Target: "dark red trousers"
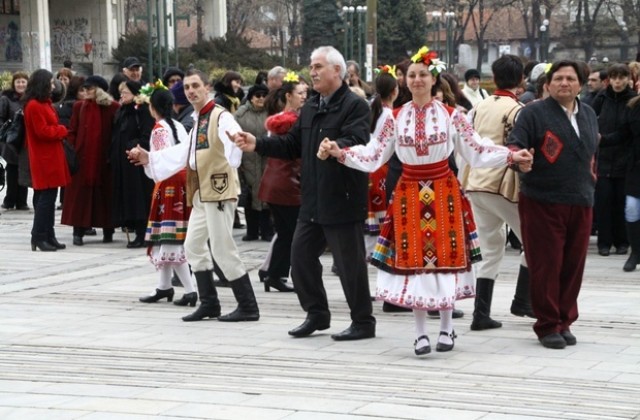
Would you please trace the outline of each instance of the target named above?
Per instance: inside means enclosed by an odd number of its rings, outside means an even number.
[[[531,305],[538,321],[532,327],[539,338],[552,333],[568,330],[570,326],[578,317],[578,309],[577,300],[581,286],[589,240],[592,220],[592,209],[588,207],[540,202],[520,194],[519,209],[523,243],[530,276]]]

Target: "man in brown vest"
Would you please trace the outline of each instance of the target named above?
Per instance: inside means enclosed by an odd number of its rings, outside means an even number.
[[[208,317],[228,322],[243,321],[257,321],[259,317],[258,307],[249,277],[240,258],[232,233],[233,220],[239,188],[236,169],[241,163],[242,151],[228,138],[227,133],[234,134],[242,130],[231,114],[215,104],[209,95],[210,85],[205,74],[197,70],[190,70],[183,80],[185,95],[194,108],[194,124],[189,141],[182,142],[176,146],[150,153],[137,146],[128,153],[130,161],[138,165],[145,165],[156,181],[166,179],[187,166],[187,192],[188,202],[192,207],[185,243],[185,252],[197,281],[201,304],[195,312],[182,318],[185,321],[198,321]],[[210,253],[214,255],[217,263],[225,277],[229,279],[238,307],[231,313],[220,317],[221,309],[213,279],[213,263]],[[211,252],[207,244],[209,240]]]

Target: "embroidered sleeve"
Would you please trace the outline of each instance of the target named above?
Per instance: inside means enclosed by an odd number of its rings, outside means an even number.
[[[150,143],[151,147],[150,150],[153,151],[161,150],[165,148],[170,147],[172,144],[169,131],[164,127],[157,127],[152,131],[151,136]]]
[[[490,138],[483,138],[474,130],[472,126],[462,114],[454,112],[451,117],[455,147],[457,152],[473,167],[499,167],[507,165],[508,156],[510,152],[506,147],[496,145]]]
[[[176,145],[155,151],[149,153],[149,163],[145,167],[145,173],[156,182],[158,182],[168,178],[186,167],[189,156],[189,142],[183,142]]]
[[[365,145],[358,145],[351,147],[344,148],[341,156],[338,161],[351,168],[366,172],[373,172],[378,169],[389,160],[393,154],[395,145],[395,123],[393,118],[390,113],[386,118],[378,136],[372,136],[370,141]]]
[[[238,148],[232,140],[227,136],[227,132],[232,135],[240,131],[242,131],[241,128],[234,118],[232,114],[228,112],[223,112],[220,116],[218,128],[218,135],[223,143],[225,156],[232,168],[237,168],[240,166],[242,155],[242,150]]]

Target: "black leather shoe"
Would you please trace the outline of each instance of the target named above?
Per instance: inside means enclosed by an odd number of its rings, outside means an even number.
[[[598,250],[599,255],[604,256],[609,256],[610,254],[610,250],[609,248],[601,247]]]
[[[310,335],[316,331],[326,330],[326,329],[330,328],[330,317],[321,315],[309,315],[303,323],[297,327],[289,331],[288,330],[288,334],[294,337],[305,337]]]
[[[53,245],[46,241],[38,241],[32,240],[31,243],[31,247],[32,251],[36,251],[37,248],[41,251],[46,252],[53,252],[57,251],[57,248]]]
[[[616,248],[616,255],[626,255],[628,252],[629,247],[626,245],[621,245]]]
[[[197,302],[198,298],[197,292],[194,292],[190,293],[185,293],[181,299],[178,299],[172,303],[177,306],[188,306],[195,307]]]
[[[538,339],[544,347],[552,349],[564,349],[567,345],[567,343],[561,334],[557,333],[552,333]]]
[[[74,235],[73,238],[73,245],[78,246],[82,246],[84,245],[82,236],[78,236]]]
[[[568,346],[576,345],[577,341],[576,337],[572,334],[570,330],[565,330],[560,332],[560,334]]]
[[[221,314],[221,309],[220,305],[215,303],[207,304],[203,303],[197,308],[195,312],[181,318],[185,322],[201,321],[205,318],[218,318]]]
[[[414,351],[417,356],[429,354],[431,351],[431,347],[430,345],[428,336],[424,335],[421,335],[414,343]],[[420,348],[416,347],[419,341],[423,340],[423,339],[427,341],[427,345]]]
[[[270,292],[271,288],[275,289],[280,292],[295,292],[294,288],[290,286],[285,283],[286,279],[282,278],[273,278],[267,277],[264,282],[264,288],[265,292]]]
[[[535,318],[535,316],[532,309],[530,305],[519,305],[514,301],[513,300],[510,310],[511,314],[516,315],[514,316],[524,317]]]
[[[168,302],[172,302],[174,295],[174,289],[172,288],[164,290],[158,289],[156,287],[155,293],[152,295],[139,298],[139,301],[145,303],[154,303],[166,297]]]
[[[454,348],[455,342],[455,338],[457,338],[457,336],[453,330],[451,334],[445,331],[440,331],[440,336],[448,336],[451,338],[452,342],[451,344],[447,344],[439,342],[437,343],[436,347],[436,351],[439,352],[446,352],[450,351]]]
[[[84,231],[84,235],[89,236],[96,236],[97,234],[97,232],[95,228],[88,228]]]
[[[361,325],[353,324],[345,330],[339,333],[331,335],[331,338],[336,341],[346,341],[364,339],[371,338],[375,337],[375,324],[369,324]]]
[[[452,314],[452,318],[454,319],[458,319],[464,317],[464,312],[461,310],[457,309],[453,309]],[[436,311],[427,311],[429,316],[433,318],[439,318],[440,316],[439,311],[435,310]]]
[[[133,241],[128,243],[126,247],[130,249],[137,248],[141,248],[145,246],[145,242],[144,239],[140,238],[137,238]]]
[[[50,237],[47,241],[57,249],[65,249],[66,247],[66,245],[61,243],[54,237]]]
[[[412,312],[412,309],[403,307],[397,306],[385,301],[383,304],[382,309],[383,312],[388,313],[408,312]]]

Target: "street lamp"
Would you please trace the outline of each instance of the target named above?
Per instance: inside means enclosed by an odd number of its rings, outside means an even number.
[[[347,57],[347,59],[351,59],[353,54],[353,16],[356,8],[352,6],[343,6],[342,9],[343,13],[346,17],[344,22],[345,26],[344,47],[344,52]]]
[[[363,56],[364,50],[363,46],[364,36],[364,29],[365,25],[363,22],[366,18],[367,6],[357,6],[356,10],[358,18],[358,35],[357,44],[358,54],[357,58],[360,65],[362,65],[365,61]]]
[[[453,20],[455,13],[451,11],[446,11],[444,15],[446,19],[446,49],[447,53],[446,55],[447,63],[447,67],[450,72],[453,67],[454,55],[453,22]]]
[[[547,61],[548,51],[549,27],[549,19],[544,19],[540,28],[540,57],[541,61],[545,62]]]
[[[440,19],[442,15],[442,12],[438,11],[432,11],[431,14],[436,23],[436,50],[439,55],[440,47]]]

